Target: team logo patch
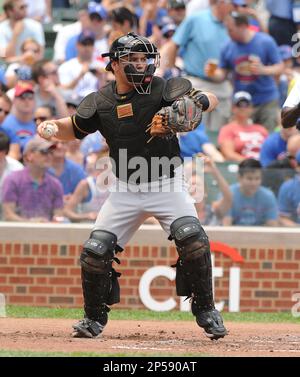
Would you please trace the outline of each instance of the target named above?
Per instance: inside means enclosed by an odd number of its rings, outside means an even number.
[[[126,117],[133,116],[133,113],[132,104],[130,103],[128,104],[117,106],[117,111],[118,119]]]

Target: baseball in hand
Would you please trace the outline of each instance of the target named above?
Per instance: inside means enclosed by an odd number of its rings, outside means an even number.
[[[53,122],[47,122],[43,127],[41,132],[41,136],[47,139],[49,139],[53,136],[55,136],[58,131],[58,129],[57,125]]]

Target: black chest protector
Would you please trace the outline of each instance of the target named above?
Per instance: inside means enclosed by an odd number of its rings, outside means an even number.
[[[127,181],[131,174],[140,169],[139,161],[136,157],[143,158],[146,164],[142,166],[145,174],[145,166],[147,166],[147,173],[141,181],[154,181],[158,179],[162,176],[173,177],[175,168],[181,164],[180,151],[178,140],[175,136],[169,139],[155,138],[148,143],[150,136],[146,131],[155,113],[161,109],[168,102],[172,102],[178,97],[186,93],[190,88],[189,82],[185,79],[174,79],[167,82],[160,78],[154,77],[151,94],[147,95],[140,95],[135,90],[124,96],[117,95],[115,89],[115,83],[110,83],[99,91],[95,96],[95,100],[98,114],[101,120],[100,131],[105,138],[110,149],[110,156],[115,162],[115,173],[118,178],[123,181]],[[165,157],[177,161],[171,169],[160,167],[158,173],[156,169],[150,169],[156,156],[156,160]]]

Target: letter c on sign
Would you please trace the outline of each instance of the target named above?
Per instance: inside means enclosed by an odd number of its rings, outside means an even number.
[[[140,298],[144,305],[149,309],[155,311],[168,311],[174,309],[176,306],[176,302],[172,297],[167,300],[163,301],[158,301],[153,298],[150,293],[150,287],[152,282],[156,277],[161,276],[165,277],[172,281],[175,280],[176,274],[175,270],[172,267],[158,266],[157,267],[153,267],[146,271],[142,277],[139,284],[139,292]]]

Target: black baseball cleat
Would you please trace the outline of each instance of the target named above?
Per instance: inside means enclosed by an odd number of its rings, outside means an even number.
[[[225,327],[224,327],[222,318],[220,314],[216,309],[214,309],[204,312],[199,312],[196,316],[196,321],[199,326],[204,329],[204,334],[212,340],[216,340],[220,338],[222,338],[228,334],[228,333]]]
[[[83,319],[76,324],[74,325],[73,326],[74,332],[73,330],[72,336],[75,338],[95,338],[99,336],[103,331],[107,321],[106,321],[104,325],[97,321],[86,318]]]

